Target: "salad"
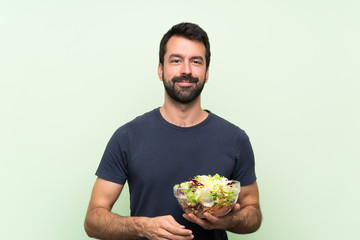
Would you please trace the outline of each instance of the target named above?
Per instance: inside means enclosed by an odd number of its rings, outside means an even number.
[[[207,212],[215,216],[224,216],[229,212],[236,203],[240,189],[240,184],[238,181],[230,180],[217,174],[213,176],[209,175],[198,175],[193,178],[189,177],[189,181],[174,185],[174,193],[183,209],[187,213],[192,213],[199,217],[204,217],[203,214]]]

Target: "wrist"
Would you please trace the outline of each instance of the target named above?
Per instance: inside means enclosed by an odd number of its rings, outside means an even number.
[[[134,235],[137,237],[135,238],[147,237],[147,231],[146,231],[148,223],[149,218],[147,217],[132,217],[128,219],[131,219],[130,226],[132,226]]]
[[[243,208],[238,212],[234,215],[234,217],[232,221],[231,227],[226,230],[236,233],[243,234],[245,234],[254,232],[260,227],[262,216],[259,207],[254,205],[250,205],[248,206]]]

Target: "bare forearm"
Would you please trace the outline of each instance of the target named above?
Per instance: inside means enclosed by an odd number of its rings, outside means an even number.
[[[104,208],[96,208],[89,212],[85,221],[85,230],[90,237],[109,240],[134,239],[141,237],[141,221],[144,219],[141,217],[122,217],[115,214],[111,212]]]
[[[259,205],[250,205],[241,209],[234,217],[233,221],[236,225],[226,230],[228,230],[235,233],[243,234],[250,233],[254,232],[258,230],[261,224],[262,216]]]

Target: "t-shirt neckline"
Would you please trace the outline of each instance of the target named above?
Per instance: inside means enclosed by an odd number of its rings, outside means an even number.
[[[210,114],[201,122],[193,126],[187,127],[181,127],[173,124],[169,122],[161,115],[160,111],[160,107],[159,107],[155,109],[154,110],[155,114],[159,119],[162,123],[169,127],[182,131],[189,131],[191,130],[200,128],[204,126],[210,121],[213,116],[212,112],[206,109],[203,109]]]

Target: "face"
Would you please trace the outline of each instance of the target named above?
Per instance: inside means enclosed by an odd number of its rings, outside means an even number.
[[[159,64],[158,73],[159,73],[159,77],[163,82],[167,95],[174,100],[184,104],[192,102],[199,97],[208,78],[208,72],[206,68],[205,47],[202,42],[194,41],[178,36],[172,36],[167,43],[166,52],[164,58],[164,65]]]

